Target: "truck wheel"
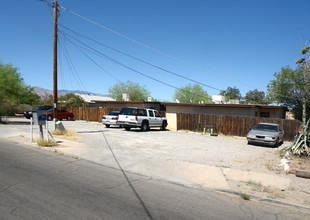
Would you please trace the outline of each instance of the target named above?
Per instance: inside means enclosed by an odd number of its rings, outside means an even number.
[[[47,118],[48,121],[51,121],[53,118],[50,114]]]
[[[142,121],[141,130],[142,131],[147,131],[149,129],[148,124],[148,122],[144,121],[143,123]]]
[[[165,122],[164,120],[161,127],[161,130],[166,130],[167,124],[166,120]]]
[[[124,127],[126,131],[128,131],[132,128],[126,126]]]

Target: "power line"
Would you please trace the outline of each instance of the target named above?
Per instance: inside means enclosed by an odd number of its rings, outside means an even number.
[[[135,57],[131,55],[114,48],[111,47],[93,39],[70,29],[62,25],[60,25],[64,28],[81,37],[85,38],[114,51],[124,55],[138,61],[153,67],[161,70],[179,77],[187,80],[204,86],[212,89],[217,90],[221,92],[222,90],[211,86],[193,79],[183,76],[182,75],[165,69],[156,65],[150,63],[141,59]]]
[[[64,54],[68,64],[68,66],[73,75],[73,76],[75,79],[79,88],[83,91],[82,86],[87,93],[88,91],[85,87],[78,74],[75,67],[74,66],[67,49],[64,43],[60,38],[60,45],[63,46],[64,50]],[[81,83],[82,87],[80,85]]]
[[[125,35],[106,27],[100,24],[73,11],[62,6],[60,6],[63,10],[67,11],[74,15],[79,17],[99,27],[111,32],[128,40],[136,44],[148,49],[157,53],[165,56],[174,60],[182,63],[191,67],[199,70],[204,72],[221,78],[235,83],[244,85],[251,88],[256,88],[255,86],[251,85],[241,82],[235,80],[225,76],[215,73],[209,71],[196,65],[190,63],[184,60],[168,54],[152,47],[138,41]]]
[[[110,57],[93,48],[89,46],[77,39],[71,36],[68,37],[70,37],[76,41],[83,45],[91,50],[95,51],[97,54],[111,61],[112,62],[117,64],[123,67],[141,75],[159,83],[163,84],[169,87],[185,92],[189,94],[206,98],[205,96],[193,93],[177,87],[170,84],[157,79],[139,71],[132,68]],[[74,45],[83,49],[86,49],[74,43],[67,37],[67,40]],[[60,32],[64,35],[68,35],[62,32]]]

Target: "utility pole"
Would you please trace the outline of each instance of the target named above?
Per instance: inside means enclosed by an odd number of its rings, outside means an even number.
[[[57,15],[58,5],[57,1],[54,1],[54,27],[53,46],[53,103],[54,101],[53,110],[53,114],[55,129],[56,129],[57,114],[58,112],[57,108],[58,106],[57,87]]]

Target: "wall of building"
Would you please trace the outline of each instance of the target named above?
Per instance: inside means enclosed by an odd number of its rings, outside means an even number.
[[[177,131],[177,114],[175,113],[166,113],[166,117],[168,122],[167,130],[168,129],[172,131]]]
[[[202,107],[196,106],[171,106],[167,105],[166,108],[166,113],[199,113],[215,115],[219,114],[224,115],[230,115],[255,116],[255,109],[253,108],[243,108],[233,107],[235,108],[227,107],[221,107],[213,106],[215,107],[209,106],[200,106]]]
[[[239,105],[241,106],[235,105],[204,105],[200,106],[196,105],[168,105],[170,104],[166,105],[166,113],[189,113],[193,114],[194,113],[198,113],[214,115],[225,115],[230,116],[237,115],[241,116],[258,117],[267,117],[261,115],[269,115],[269,118],[280,118],[285,119],[285,109],[283,108],[276,108],[269,106],[265,107],[263,106]]]

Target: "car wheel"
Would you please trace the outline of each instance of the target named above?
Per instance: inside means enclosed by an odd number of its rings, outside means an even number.
[[[69,114],[67,117],[68,122],[69,121],[71,120],[71,116]]]
[[[49,121],[53,120],[53,117],[50,115],[48,115],[47,120]]]
[[[111,125],[105,124],[105,127],[109,128],[110,126]]]
[[[126,126],[124,127],[126,131],[128,131],[132,128]]]
[[[142,121],[141,130],[142,131],[147,131],[149,129],[148,124],[145,120],[143,123]]]
[[[278,138],[275,143],[274,147],[277,148],[279,147],[279,138]]]
[[[166,120],[165,122],[164,120],[161,127],[161,130],[166,130],[167,124]]]

